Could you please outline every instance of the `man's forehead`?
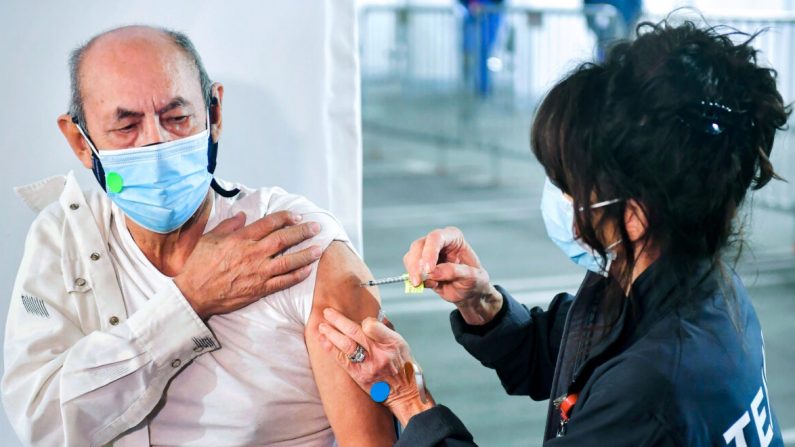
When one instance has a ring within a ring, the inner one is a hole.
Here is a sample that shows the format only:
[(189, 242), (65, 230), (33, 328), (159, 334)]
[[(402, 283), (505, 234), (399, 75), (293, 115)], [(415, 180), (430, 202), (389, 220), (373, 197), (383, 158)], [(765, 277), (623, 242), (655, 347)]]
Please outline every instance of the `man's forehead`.
[(98, 37), (89, 45), (81, 61), (80, 72), (81, 91), (87, 103), (93, 99), (104, 102), (129, 101), (130, 97), (139, 95), (151, 100), (152, 96), (171, 95), (167, 100), (176, 94), (188, 96), (187, 89), (197, 89), (195, 93), (200, 93), (198, 74), (194, 65), (187, 54), (162, 30), (146, 27), (127, 27), (108, 32)]
[(82, 59), (81, 69), (85, 75), (94, 66), (105, 64), (125, 64), (130, 65), (136, 62), (184, 63), (188, 67), (192, 67), (191, 60), (182, 48), (181, 49), (165, 31), (155, 28), (142, 26), (131, 26), (113, 30), (97, 36), (86, 49)]

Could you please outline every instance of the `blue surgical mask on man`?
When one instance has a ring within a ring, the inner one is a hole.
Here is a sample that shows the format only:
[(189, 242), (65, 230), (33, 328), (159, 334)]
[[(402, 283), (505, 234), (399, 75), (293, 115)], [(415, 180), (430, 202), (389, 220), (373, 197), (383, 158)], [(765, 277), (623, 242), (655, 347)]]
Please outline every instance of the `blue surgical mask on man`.
[(209, 118), (207, 128), (200, 133), (184, 138), (148, 146), (125, 149), (97, 150), (79, 125), (78, 128), (98, 159), (104, 172), (104, 186), (111, 200), (131, 219), (146, 229), (158, 233), (168, 233), (179, 228), (192, 217), (204, 201), (213, 178), (208, 169), (208, 147), (210, 143)]
[[(571, 200), (547, 178), (545, 182), (542, 195), (541, 206), (542, 215), (549, 238), (576, 264), (596, 273), (607, 276), (611, 265), (617, 255), (611, 249), (618, 245), (621, 241), (616, 241), (607, 247), (607, 256), (606, 260), (593, 249), (578, 239), (574, 233), (574, 208)], [(590, 205), (593, 209), (617, 203), (622, 199), (614, 199)]]

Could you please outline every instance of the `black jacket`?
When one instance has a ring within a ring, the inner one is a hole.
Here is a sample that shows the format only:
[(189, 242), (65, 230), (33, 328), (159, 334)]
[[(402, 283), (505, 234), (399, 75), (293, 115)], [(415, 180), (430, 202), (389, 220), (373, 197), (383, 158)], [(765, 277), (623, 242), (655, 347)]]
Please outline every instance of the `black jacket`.
[[(669, 446), (742, 445), (742, 436), (747, 446), (783, 446), (781, 433), (767, 394), (762, 332), (745, 288), (733, 272), (728, 280), (704, 263), (682, 278), (657, 261), (636, 280), (613, 325), (606, 325), (602, 302), (607, 279), (589, 272), (575, 297), (565, 293), (555, 297), (546, 312), (537, 307), (529, 310), (500, 288), (505, 303), (496, 318), (485, 327), (468, 326), (457, 311), (451, 313), (451, 323), (457, 341), (486, 366), (495, 370), (508, 394), (527, 395), (536, 400), (550, 399), (544, 446), (647, 446)], [(397, 446), (474, 446), (472, 436), (448, 408), (440, 405), (411, 419), (401, 436)], [(554, 399), (572, 393), (580, 394), (564, 426)], [(675, 299), (686, 293), (687, 299)]]

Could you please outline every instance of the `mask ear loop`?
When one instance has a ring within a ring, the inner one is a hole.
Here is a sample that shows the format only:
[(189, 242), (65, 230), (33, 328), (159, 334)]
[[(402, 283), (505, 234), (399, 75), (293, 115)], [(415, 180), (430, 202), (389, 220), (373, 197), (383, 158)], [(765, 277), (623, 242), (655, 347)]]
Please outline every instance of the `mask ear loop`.
[[(210, 174), (214, 174), (218, 149), (218, 142), (213, 142), (210, 125), (210, 110), (208, 110), (207, 117), (208, 143), (208, 162), (207, 169)], [(240, 191), (238, 187), (231, 190), (226, 190), (219, 184), (213, 176), (211, 182), (211, 186), (214, 191), (223, 197), (229, 198), (236, 196)], [(211, 100), (210, 109), (218, 105), (218, 99), (214, 95)]]
[[(605, 260), (604, 271), (600, 273), (602, 276), (607, 277), (611, 266), (616, 257), (616, 253), (612, 249), (622, 243), (623, 239), (619, 238), (618, 240), (605, 247), (605, 251), (607, 255)], [(617, 198), (615, 199), (598, 202), (589, 206), (590, 209), (597, 209), (621, 202), (624, 199)], [(586, 208), (582, 206), (578, 208), (580, 212), (584, 212)]]
[(90, 147), (92, 155), (92, 171), (101, 188), (106, 191), (105, 173), (99, 157), (98, 150), (79, 123), (76, 117), (72, 117), (72, 121), (75, 125), (84, 139)]

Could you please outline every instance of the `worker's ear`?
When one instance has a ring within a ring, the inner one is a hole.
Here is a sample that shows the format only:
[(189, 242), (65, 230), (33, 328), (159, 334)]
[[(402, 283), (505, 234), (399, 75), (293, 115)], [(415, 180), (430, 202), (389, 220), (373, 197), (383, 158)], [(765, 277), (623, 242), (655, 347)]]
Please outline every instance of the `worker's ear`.
[(74, 153), (81, 162), (86, 168), (91, 169), (93, 165), (92, 160), (92, 154), (91, 149), (73, 121), (71, 115), (67, 114), (63, 114), (58, 117), (57, 123), (62, 133), (71, 147)]
[(210, 129), (213, 142), (217, 142), (219, 141), (222, 129), (222, 104), (224, 89), (223, 84), (215, 82), (212, 86), (212, 98), (209, 112), (210, 118)]
[(624, 217), (625, 228), (631, 242), (636, 242), (642, 239), (646, 234), (648, 223), (646, 214), (642, 206), (635, 199), (628, 199), (626, 207)]

